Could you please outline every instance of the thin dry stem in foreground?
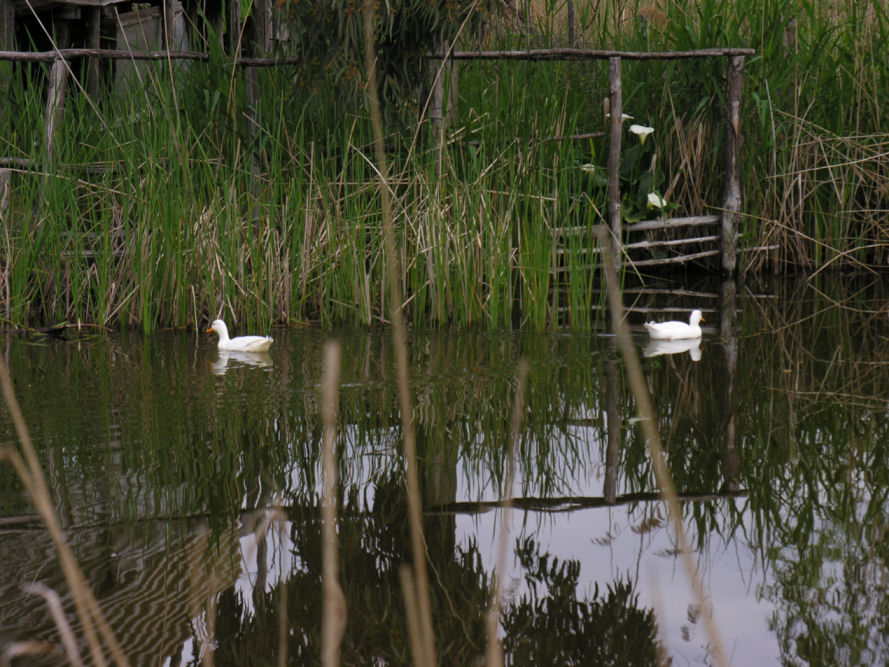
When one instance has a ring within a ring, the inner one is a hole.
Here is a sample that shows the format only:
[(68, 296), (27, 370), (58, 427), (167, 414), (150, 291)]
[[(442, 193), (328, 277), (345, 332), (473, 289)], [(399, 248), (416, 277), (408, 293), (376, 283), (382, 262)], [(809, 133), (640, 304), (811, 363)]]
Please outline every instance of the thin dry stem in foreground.
[(324, 367), (321, 388), (322, 393), (321, 408), (324, 431), (322, 455), (323, 475), (322, 504), (322, 563), (323, 571), (322, 664), (326, 667), (335, 667), (340, 664), (340, 647), (346, 624), (346, 607), (344, 595), (339, 583), (336, 523), (337, 507), (336, 493), (337, 485), (337, 469), (335, 453), (338, 413), (340, 364), (341, 351), (338, 343), (330, 342), (324, 347)]
[(523, 359), (519, 362), (517, 373), (517, 386), (512, 415), (510, 438), (508, 445), (506, 474), (503, 493), (504, 499), (501, 516), (501, 530), (497, 556), (496, 577), (492, 604), (487, 616), (487, 641), (486, 666), (493, 667), (504, 665), (504, 660), (502, 646), (497, 635), (503, 596), (503, 583), (509, 542), (513, 501), (512, 495), (515, 470), (514, 449), (519, 436), (524, 414), (525, 396), (529, 366), (527, 360)]
[(100, 666), (106, 665), (103, 646), (107, 648), (118, 665), (129, 665), (114, 634), (106, 620), (66, 540), (58, 520), (40, 463), (13, 390), (5, 360), (0, 355), (0, 385), (24, 455), (24, 462), (13, 449), (4, 457), (11, 460), (31, 497), (55, 545), (66, 580), (71, 590), (78, 616), (89, 646), (93, 663)]
[(39, 582), (23, 584), (22, 589), (33, 595), (39, 595), (45, 599), (53, 619), (60, 634), (68, 662), (75, 667), (81, 667), (83, 663), (79, 654), (75, 637), (64, 611), (60, 598), (56, 591)]
[(605, 270), (607, 295), (612, 316), (612, 324), (626, 367), (629, 383), (637, 405), (637, 414), (647, 441), (653, 469), (662, 496), (666, 503), (672, 520), (678, 548), (681, 554), (697, 604), (701, 610), (714, 662), (721, 667), (728, 667), (725, 649), (713, 616), (712, 606), (705, 593), (682, 522), (682, 515), (675, 487), (667, 467), (654, 416), (654, 412), (645, 383), (638, 357), (624, 319), (622, 300), (618, 287), (618, 278), (610, 248), (609, 238), (605, 229), (601, 226), (598, 232), (598, 242)]
[(426, 560), (426, 552), (421, 519), (421, 502), (417, 469), (415, 433), (408, 372), (406, 333), (403, 318), (403, 299), (399, 280), (400, 272), (396, 251), (391, 199), (387, 179), (388, 172), (384, 149), (381, 111), (378, 96), (373, 37), (374, 1), (366, 0), (364, 7), (364, 31), (366, 62), (368, 74), (367, 92), (373, 131), (375, 152), (379, 175), (382, 207), (384, 248), (386, 253), (400, 412), (404, 425), (404, 451), (408, 509), (413, 556), (414, 578), (421, 637), (422, 660), (418, 664), (430, 667), (437, 664), (431, 618), (431, 607)]

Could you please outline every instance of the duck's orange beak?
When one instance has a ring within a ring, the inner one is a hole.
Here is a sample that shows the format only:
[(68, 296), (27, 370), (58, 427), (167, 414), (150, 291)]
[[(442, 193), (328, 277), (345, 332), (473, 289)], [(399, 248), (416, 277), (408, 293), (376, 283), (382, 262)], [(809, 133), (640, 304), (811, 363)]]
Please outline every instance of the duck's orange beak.
[(208, 328), (206, 331), (206, 333), (210, 333), (214, 331), (213, 330), (212, 328)]

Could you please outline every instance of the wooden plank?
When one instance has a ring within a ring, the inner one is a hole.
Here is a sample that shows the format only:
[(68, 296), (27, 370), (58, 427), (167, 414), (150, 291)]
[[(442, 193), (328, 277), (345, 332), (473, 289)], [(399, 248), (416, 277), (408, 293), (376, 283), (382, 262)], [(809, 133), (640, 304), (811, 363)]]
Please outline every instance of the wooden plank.
[(722, 251), (718, 250), (702, 251), (702, 252), (668, 258), (633, 261), (632, 267), (655, 266), (678, 264), (696, 260), (711, 256), (719, 255)]
[(780, 245), (774, 244), (776, 245), (771, 245), (751, 247), (747, 247), (739, 248), (737, 252), (755, 252), (772, 251), (780, 249)]
[(624, 245), (624, 250), (643, 249), (659, 247), (672, 247), (695, 243), (709, 243), (718, 242), (720, 237), (716, 235), (700, 237), (682, 239), (678, 239), (655, 241), (642, 241)]
[(720, 215), (705, 215), (703, 216), (695, 216), (676, 218), (653, 219), (630, 224), (627, 229), (628, 233), (681, 227), (696, 226), (720, 223)]
[[(718, 224), (721, 219), (719, 215), (705, 215), (703, 216), (693, 216), (677, 218), (668, 218), (647, 220), (634, 223), (627, 226), (625, 231), (629, 233), (647, 231), (653, 231), (665, 229), (695, 226), (714, 225)], [(597, 233), (598, 225), (588, 226), (581, 226), (553, 228), (553, 234), (557, 236), (566, 237), (583, 235), (588, 233), (594, 237)]]

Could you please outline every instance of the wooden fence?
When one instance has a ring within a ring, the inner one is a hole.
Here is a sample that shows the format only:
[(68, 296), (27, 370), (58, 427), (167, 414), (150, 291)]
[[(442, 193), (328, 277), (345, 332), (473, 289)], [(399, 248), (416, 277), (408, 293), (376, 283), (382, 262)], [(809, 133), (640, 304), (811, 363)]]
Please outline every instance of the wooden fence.
[[(752, 48), (720, 48), (683, 51), (637, 52), (567, 48), (509, 51), (455, 51), (438, 57), (458, 60), (591, 61), (608, 60), (610, 121), (608, 130), (609, 146), (607, 161), (608, 192), (607, 221), (614, 246), (614, 257), (626, 259), (628, 251), (637, 248), (718, 241), (718, 249), (698, 251), (668, 258), (635, 260), (631, 263), (637, 267), (687, 262), (718, 254), (722, 272), (731, 276), (737, 268), (737, 226), (742, 202), (741, 197), (739, 156), (741, 131), (740, 111), (745, 57), (756, 53)], [(724, 195), (720, 214), (648, 220), (630, 225), (626, 231), (622, 227), (621, 195), (619, 177), (622, 134), (622, 60), (672, 60), (715, 57), (728, 59)], [(642, 241), (635, 244), (623, 243), (627, 233), (715, 224), (719, 226), (719, 234), (678, 241)]]

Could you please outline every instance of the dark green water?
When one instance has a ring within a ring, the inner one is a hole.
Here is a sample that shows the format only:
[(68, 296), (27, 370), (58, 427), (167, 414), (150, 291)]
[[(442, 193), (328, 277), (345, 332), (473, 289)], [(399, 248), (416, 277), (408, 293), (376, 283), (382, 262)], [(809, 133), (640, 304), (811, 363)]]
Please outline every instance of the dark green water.
[[(3, 351), (69, 541), (133, 664), (198, 664), (208, 650), (222, 666), (275, 663), (282, 590), (289, 631), (290, 664), (318, 663), (321, 607), (319, 385), (323, 344), (334, 337), (342, 344), (339, 550), (348, 615), (343, 663), (405, 664), (410, 658), (398, 571), (410, 559), (392, 348), (387, 332), (274, 330), (275, 343), (268, 358), (220, 358), (212, 338), (185, 333), (95, 336), (70, 332), (65, 339), (14, 336), (2, 339)], [(701, 349), (644, 358), (643, 364), (690, 536), (725, 645), (734, 664), (882, 664), (889, 660), (889, 502), (889, 282), (829, 276), (815, 286), (801, 283), (671, 294), (651, 289), (624, 299), (640, 308), (703, 308), (707, 321)], [(709, 663), (707, 640), (656, 486), (612, 337), (598, 334), (411, 333), (410, 354), (437, 648), (442, 665), (472, 664), (485, 650), (484, 624), (502, 518), (500, 509), (517, 363), (524, 356), (530, 363), (526, 421), (519, 443), (502, 637), (511, 664), (645, 664), (655, 660), (658, 643), (675, 664)], [(19, 640), (59, 641), (43, 601), (21, 591), (21, 582), (42, 581), (69, 598), (50, 543), (10, 466), (0, 466), (0, 647)], [(0, 415), (2, 445), (16, 446), (6, 409)], [(261, 532), (276, 506), (285, 518)], [(639, 353), (647, 349), (647, 337), (636, 333)], [(629, 318), (638, 327), (647, 317), (638, 311)]]

